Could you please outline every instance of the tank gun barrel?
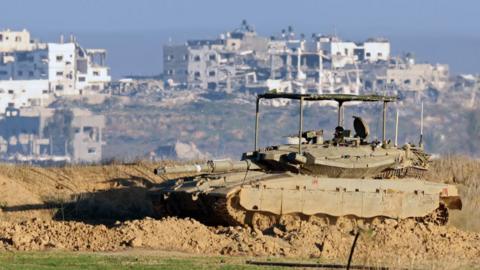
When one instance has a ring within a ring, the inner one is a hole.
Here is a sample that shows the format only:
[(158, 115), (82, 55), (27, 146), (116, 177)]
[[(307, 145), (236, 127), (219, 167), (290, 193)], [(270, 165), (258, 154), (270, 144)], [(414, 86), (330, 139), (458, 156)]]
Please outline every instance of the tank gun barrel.
[(169, 174), (188, 173), (223, 173), (232, 171), (236, 171), (257, 170), (261, 168), (249, 160), (236, 161), (226, 160), (210, 160), (205, 163), (199, 164), (188, 165), (174, 166), (167, 166), (158, 168), (153, 171), (157, 175)]

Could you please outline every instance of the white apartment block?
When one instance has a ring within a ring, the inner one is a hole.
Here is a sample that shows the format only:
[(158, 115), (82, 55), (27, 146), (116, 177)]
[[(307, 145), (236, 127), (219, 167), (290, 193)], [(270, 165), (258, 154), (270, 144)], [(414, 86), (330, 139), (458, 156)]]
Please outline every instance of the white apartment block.
[[(5, 104), (18, 108), (33, 105), (25, 101), (39, 99), (37, 93), (41, 92), (40, 97), (81, 95), (89, 92), (102, 90), (111, 80), (109, 69), (105, 64), (106, 51), (102, 49), (85, 49), (73, 40), (66, 43), (32, 43), (29, 39), (29, 33), (25, 30), (21, 32), (4, 31), (0, 33), (3, 40), (0, 40), (0, 100), (0, 115), (5, 111)], [(17, 46), (10, 40), (14, 40), (19, 37)], [(23, 39), (28, 39), (28, 45)]]
[(379, 61), (389, 61), (391, 50), (389, 41), (381, 38), (369, 39), (362, 43), (358, 43), (350, 41), (343, 41), (336, 37), (321, 37), (320, 40), (322, 48), (332, 59), (332, 67), (337, 68), (341, 68), (348, 64), (353, 64), (357, 62), (368, 62), (373, 63)]
[(42, 106), (45, 101), (49, 99), (49, 84), (48, 80), (9, 80), (5, 81), (0, 81), (0, 109), (2, 114), (8, 106), (20, 108), (21, 107), (26, 107), (34, 105), (38, 106)]
[(10, 52), (19, 50), (24, 51), (31, 50), (32, 46), (30, 38), (30, 34), (27, 30), (17, 31), (12, 31), (8, 29), (0, 32), (0, 52)]

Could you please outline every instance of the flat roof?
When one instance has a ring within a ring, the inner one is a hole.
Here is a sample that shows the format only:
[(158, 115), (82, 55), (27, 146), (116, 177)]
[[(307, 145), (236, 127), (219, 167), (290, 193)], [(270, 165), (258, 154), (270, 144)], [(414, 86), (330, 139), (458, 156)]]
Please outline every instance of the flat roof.
[(286, 93), (264, 93), (257, 96), (260, 99), (275, 99), (279, 98), (292, 99), (300, 100), (302, 98), (307, 101), (314, 101), (331, 100), (344, 103), (345, 102), (355, 101), (372, 102), (393, 102), (397, 100), (396, 96), (371, 95), (361, 95), (339, 94), (308, 94)]

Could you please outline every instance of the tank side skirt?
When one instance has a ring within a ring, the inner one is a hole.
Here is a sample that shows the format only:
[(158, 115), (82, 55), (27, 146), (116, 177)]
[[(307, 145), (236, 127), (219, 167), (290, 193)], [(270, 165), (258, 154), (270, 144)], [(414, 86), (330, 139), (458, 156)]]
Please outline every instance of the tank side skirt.
[(303, 189), (295, 190), (244, 187), (239, 193), (240, 205), (246, 210), (267, 212), (278, 215), (282, 215), (296, 213), (307, 215), (325, 214), (333, 216), (344, 216), (351, 215), (363, 218), (369, 218), (377, 216), (382, 216), (396, 218), (421, 217), (427, 215), (433, 211), (440, 205), (439, 194), (425, 194), (421, 192), (416, 193), (394, 192), (387, 190), (377, 190), (377, 192), (349, 191), (340, 188), (336, 191), (316, 190), (307, 190)]

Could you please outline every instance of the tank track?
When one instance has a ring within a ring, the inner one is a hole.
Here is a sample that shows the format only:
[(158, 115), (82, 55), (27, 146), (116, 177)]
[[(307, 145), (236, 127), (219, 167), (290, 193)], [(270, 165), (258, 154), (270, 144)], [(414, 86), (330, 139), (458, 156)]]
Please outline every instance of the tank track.
[[(234, 226), (241, 226), (248, 225), (257, 230), (264, 231), (276, 226), (282, 226), (288, 228), (293, 228), (301, 226), (301, 221), (307, 221), (319, 225), (334, 225), (342, 228), (349, 228), (364, 227), (373, 224), (383, 223), (383, 221), (391, 218), (385, 217), (361, 218), (353, 216), (347, 216), (337, 217), (321, 214), (311, 216), (298, 213), (290, 214), (281, 216), (270, 213), (258, 211), (249, 211), (242, 208), (238, 202), (238, 193), (236, 193), (226, 198), (217, 198), (212, 205), (211, 210), (213, 215), (220, 218), (225, 225)], [(419, 223), (442, 225), (448, 224), (448, 210), (446, 206), (442, 204), (432, 213), (424, 217), (408, 218), (414, 220)]]

